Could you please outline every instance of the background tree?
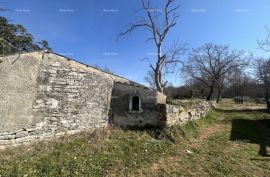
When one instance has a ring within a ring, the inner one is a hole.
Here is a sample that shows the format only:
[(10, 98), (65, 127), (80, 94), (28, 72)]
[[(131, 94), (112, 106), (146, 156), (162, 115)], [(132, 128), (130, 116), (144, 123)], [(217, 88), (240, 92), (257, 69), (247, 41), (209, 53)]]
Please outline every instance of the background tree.
[(204, 44), (201, 48), (193, 49), (191, 53), (187, 63), (183, 71), (190, 77), (197, 80), (203, 84), (209, 89), (208, 94), (206, 99), (209, 101), (212, 97), (214, 92), (215, 87), (217, 86), (218, 82), (221, 82), (222, 78), (233, 69), (240, 66), (244, 64), (242, 57), (242, 52), (234, 50), (230, 50), (229, 46), (225, 45)]
[(270, 31), (267, 27), (266, 30), (266, 36), (264, 40), (257, 41), (259, 48), (266, 52), (270, 52)]
[(221, 96), (223, 88), (224, 90), (225, 82), (226, 84), (228, 80), (226, 79), (226, 75), (221, 76), (217, 81), (217, 85), (216, 83), (217, 87), (216, 85), (217, 90), (217, 94), (216, 103), (219, 103)]
[(247, 86), (249, 81), (249, 77), (245, 74), (243, 70), (240, 69), (242, 68), (235, 68), (232, 73), (231, 77), (229, 79), (234, 91), (234, 97), (236, 102), (239, 103), (243, 104), (244, 97)]
[(169, 86), (168, 86), (164, 88), (164, 92), (167, 96), (168, 98), (173, 99), (184, 99), (201, 98), (206, 98), (207, 94), (207, 88), (198, 81), (194, 79), (190, 79), (186, 81), (186, 83), (182, 86), (177, 87)]
[[(270, 106), (269, 93), (270, 75), (270, 59), (269, 59), (265, 61), (262, 59), (258, 59), (257, 62), (257, 78), (260, 80), (264, 87), (265, 93), (265, 100), (267, 104), (268, 111), (270, 112)], [(267, 27), (267, 32), (266, 36), (264, 40), (258, 41), (258, 45), (262, 50), (266, 52), (270, 52), (270, 31)]]
[(269, 113), (270, 111), (270, 59), (265, 60), (263, 59), (259, 59), (257, 60), (256, 75), (261, 85), (262, 84), (264, 88), (264, 95), (267, 106), (267, 109)]
[(149, 70), (147, 74), (144, 78), (144, 80), (150, 88), (155, 89), (156, 89), (155, 78), (155, 72), (154, 74), (153, 70)]
[(142, 17), (138, 20), (133, 23), (129, 26), (128, 30), (120, 34), (120, 36), (130, 33), (136, 29), (140, 28), (144, 28), (150, 32), (150, 37), (146, 40), (153, 40), (156, 47), (157, 55), (155, 64), (150, 63), (150, 66), (154, 74), (155, 84), (156, 89), (160, 92), (163, 92), (163, 88), (166, 86), (167, 82), (162, 82), (165, 80), (164, 77), (165, 72), (168, 72), (168, 68), (172, 70), (171, 66), (173, 66), (177, 63), (181, 62), (180, 57), (185, 51), (185, 46), (178, 44), (174, 45), (167, 51), (162, 51), (164, 42), (169, 32), (176, 24), (179, 16), (177, 10), (180, 6), (178, 5), (174, 6), (175, 0), (166, 0), (166, 3), (161, 11), (157, 9), (152, 7), (150, 0), (141, 0), (142, 8), (143, 12), (145, 13), (145, 17)]
[(4, 17), (0, 17), (0, 55), (11, 54), (18, 52), (27, 52), (44, 49), (48, 50), (52, 50), (51, 49), (48, 44), (48, 42), (43, 40), (39, 42), (35, 42), (33, 37), (22, 25), (9, 23), (7, 19)]
[(44, 40), (42, 40), (39, 42), (37, 43), (39, 44), (41, 49), (44, 50), (52, 51), (52, 50), (49, 46), (48, 42)]

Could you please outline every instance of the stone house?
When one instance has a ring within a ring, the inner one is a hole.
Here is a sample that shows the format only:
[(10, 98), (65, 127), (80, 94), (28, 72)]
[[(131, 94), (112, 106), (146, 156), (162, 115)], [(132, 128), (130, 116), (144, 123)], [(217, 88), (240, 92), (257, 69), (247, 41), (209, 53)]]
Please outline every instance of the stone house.
[[(108, 73), (66, 57), (51, 52), (43, 51), (37, 51), (28, 53), (18, 54), (0, 57), (0, 145), (6, 145), (31, 141), (35, 139), (41, 139), (65, 134), (66, 133), (75, 133), (83, 130), (90, 129), (104, 128), (111, 124), (125, 127), (132, 126), (140, 127), (145, 126), (165, 126), (174, 123), (181, 122), (182, 118), (176, 115), (180, 112), (166, 105), (166, 96), (145, 86), (114, 74)], [(192, 115), (187, 114), (189, 117), (183, 119), (192, 119)], [(207, 106), (201, 110), (209, 110)]]
[(110, 123), (114, 123), (121, 126), (143, 126), (147, 124), (158, 125), (159, 121), (156, 119), (159, 115), (158, 104), (165, 104), (166, 100), (165, 96), (142, 85), (134, 82), (122, 77), (102, 71), (98, 69), (60, 55), (50, 52), (38, 51), (27, 53), (0, 57), (0, 135), (4, 135), (1, 140), (7, 140), (25, 137), (35, 138), (38, 136), (51, 136), (59, 133), (66, 132), (105, 127)]

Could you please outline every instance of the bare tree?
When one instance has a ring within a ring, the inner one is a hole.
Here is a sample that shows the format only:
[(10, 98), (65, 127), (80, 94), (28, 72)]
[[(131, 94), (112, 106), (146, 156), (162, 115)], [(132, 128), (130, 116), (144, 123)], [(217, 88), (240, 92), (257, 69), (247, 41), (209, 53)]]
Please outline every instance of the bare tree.
[[(257, 76), (258, 78), (264, 86), (265, 94), (265, 100), (267, 104), (267, 108), (270, 113), (270, 101), (269, 99), (270, 95), (269, 91), (270, 87), (270, 59), (269, 59), (265, 61), (262, 59), (258, 59), (257, 62)], [(258, 45), (263, 51), (270, 52), (270, 31), (267, 27), (267, 34), (265, 40), (259, 41), (258, 40)]]
[(263, 50), (263, 51), (270, 52), (270, 30), (267, 28), (266, 27), (267, 34), (264, 40), (257, 41), (259, 48)]
[(227, 80), (226, 81), (226, 76), (224, 75), (222, 76), (221, 76), (217, 82), (217, 94), (216, 103), (219, 103), (221, 96), (222, 91), (224, 88), (225, 84)]
[(147, 74), (144, 78), (144, 80), (150, 88), (155, 89), (156, 89), (155, 79), (155, 75), (153, 71), (154, 70), (149, 70)]
[(265, 100), (267, 105), (267, 109), (269, 113), (270, 111), (270, 59), (265, 60), (263, 59), (257, 59), (256, 75), (259, 81), (259, 83), (263, 85), (265, 92), (264, 90)]
[(141, 0), (142, 8), (143, 12), (145, 13), (145, 17), (142, 17), (138, 20), (131, 24), (127, 30), (119, 35), (120, 36), (128, 34), (135, 30), (139, 28), (144, 28), (150, 32), (150, 36), (146, 41), (153, 40), (156, 47), (157, 53), (157, 58), (155, 64), (150, 63), (150, 66), (154, 74), (155, 84), (156, 89), (160, 92), (163, 92), (163, 88), (166, 86), (167, 82), (163, 82), (164, 80), (164, 73), (168, 72), (168, 68), (173, 69), (170, 67), (177, 63), (181, 62), (180, 57), (185, 51), (184, 45), (178, 45), (180, 44), (175, 45), (169, 50), (165, 52), (162, 51), (163, 45), (166, 38), (169, 32), (176, 24), (179, 17), (177, 10), (180, 6), (178, 5), (174, 6), (175, 0), (166, 0), (166, 5), (165, 3), (164, 9), (161, 10), (153, 8), (150, 0)]
[(232, 85), (234, 92), (235, 99), (236, 103), (240, 103), (243, 104), (245, 91), (248, 83), (249, 81), (249, 77), (245, 74), (241, 68), (235, 68), (232, 72), (232, 73), (229, 79), (231, 85)]
[(206, 44), (201, 47), (196, 49), (193, 49), (186, 65), (184, 68), (184, 72), (188, 74), (192, 78), (196, 79), (206, 86), (209, 90), (207, 98), (208, 101), (212, 99), (215, 87), (217, 86), (218, 82), (222, 81), (222, 77), (223, 77), (234, 68), (244, 64), (242, 57), (242, 52), (233, 50), (230, 50), (229, 46), (223, 45)]

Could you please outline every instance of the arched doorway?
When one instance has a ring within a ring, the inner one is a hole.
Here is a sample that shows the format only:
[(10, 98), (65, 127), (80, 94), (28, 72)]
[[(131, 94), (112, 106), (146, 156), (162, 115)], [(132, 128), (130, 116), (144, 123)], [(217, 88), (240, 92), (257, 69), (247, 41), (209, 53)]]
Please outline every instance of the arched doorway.
[(134, 96), (132, 99), (132, 111), (139, 111), (140, 109), (140, 100), (138, 96)]
[(141, 101), (140, 97), (136, 95), (137, 96), (132, 96), (130, 100), (130, 106), (129, 107), (131, 112), (141, 112)]

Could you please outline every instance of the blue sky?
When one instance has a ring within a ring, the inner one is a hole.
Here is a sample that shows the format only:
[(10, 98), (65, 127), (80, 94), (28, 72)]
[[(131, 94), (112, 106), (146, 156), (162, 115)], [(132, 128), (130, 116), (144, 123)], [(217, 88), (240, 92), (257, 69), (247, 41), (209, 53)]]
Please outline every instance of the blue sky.
[[(0, 0), (0, 6), (14, 10), (9, 12), (1, 12), (1, 16), (5, 16), (14, 23), (21, 24), (27, 28), (29, 32), (33, 34), (37, 40), (46, 39), (55, 52), (59, 53), (91, 65), (98, 65), (102, 67), (107, 67), (117, 74), (138, 82), (144, 83), (143, 79), (149, 69), (149, 64), (141, 59), (150, 56), (153, 62), (155, 58), (150, 55), (156, 52), (152, 42), (145, 42), (148, 36), (146, 31), (140, 30), (117, 40), (117, 35), (126, 29), (128, 24), (141, 15), (135, 12), (140, 8), (140, 0), (42, 0)], [(256, 41), (265, 37), (265, 27), (270, 25), (270, 1), (268, 0), (203, 0), (177, 0), (181, 7), (178, 11), (180, 15), (177, 26), (171, 31), (166, 41), (167, 46), (177, 40), (188, 43), (190, 48), (197, 47), (207, 42), (212, 42), (218, 44), (228, 44), (233, 48), (252, 52), (257, 55), (266, 55), (258, 49)], [(183, 84), (183, 79), (179, 76), (169, 76), (169, 81), (175, 85)], [(155, 4), (155, 8), (161, 8), (165, 0), (154, 0)]]

